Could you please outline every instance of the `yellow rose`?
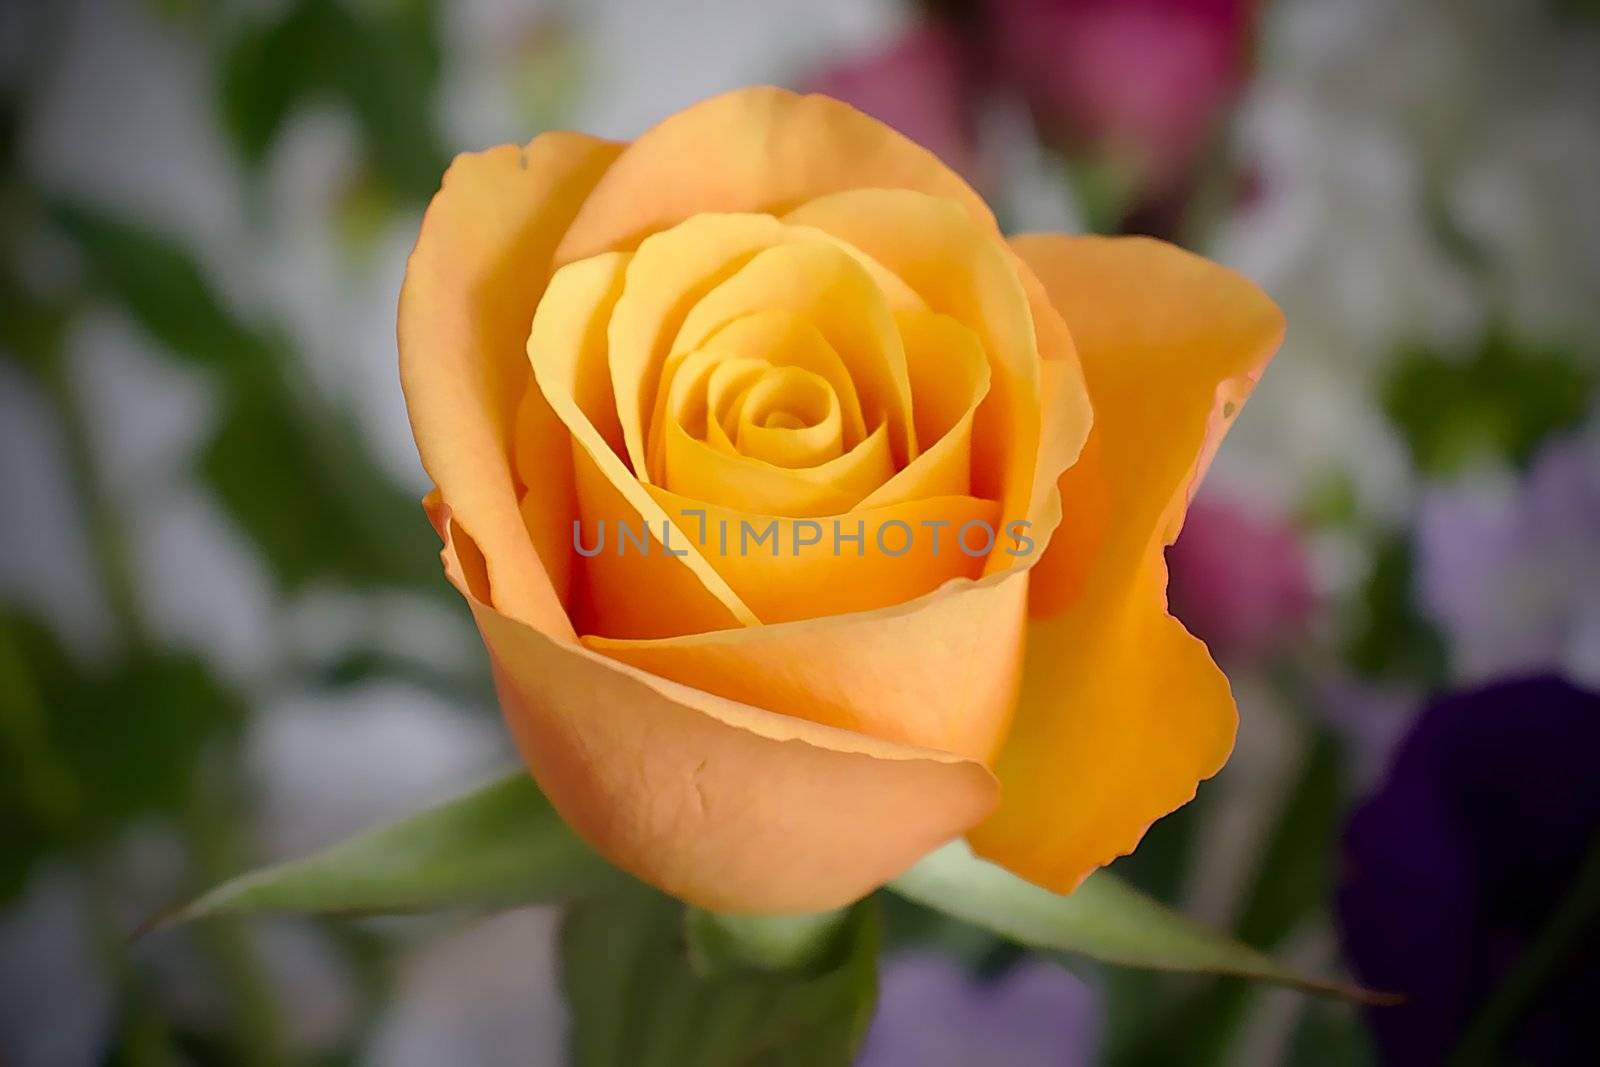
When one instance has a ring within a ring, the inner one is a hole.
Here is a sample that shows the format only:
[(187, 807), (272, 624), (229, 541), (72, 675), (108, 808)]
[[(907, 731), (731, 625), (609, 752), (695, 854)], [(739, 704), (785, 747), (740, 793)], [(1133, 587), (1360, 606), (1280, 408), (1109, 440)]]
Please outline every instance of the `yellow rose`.
[(840, 102), (760, 87), (713, 98), (668, 119), (629, 145), (564, 132), (457, 158), (425, 217), (398, 309), (402, 378), (448, 576), (467, 599), (491, 657), (503, 710), (534, 776), (565, 819), (605, 857), (644, 880), (702, 907), (749, 911), (822, 910), (860, 897), (953, 837), (1027, 878), (1062, 893), (1135, 844), (1152, 821), (1187, 801), (1228, 756), (1237, 719), (1227, 683), (1202, 646), (1166, 613), (1164, 556), (1209, 456), (1281, 338), (1281, 313), (1250, 282), (1159, 241), (1037, 235), (1004, 240), (983, 200), (924, 149)]

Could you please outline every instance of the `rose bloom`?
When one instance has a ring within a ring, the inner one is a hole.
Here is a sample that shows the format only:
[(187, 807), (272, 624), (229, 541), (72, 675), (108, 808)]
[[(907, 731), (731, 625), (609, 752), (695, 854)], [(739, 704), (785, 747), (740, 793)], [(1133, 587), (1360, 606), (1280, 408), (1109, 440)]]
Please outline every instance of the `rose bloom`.
[[(1060, 893), (1136, 843), (1150, 822), (1187, 801), (1229, 755), (1237, 717), (1227, 683), (1203, 646), (1166, 612), (1164, 555), (1211, 453), (1282, 337), (1281, 313), (1245, 278), (1151, 239), (1002, 235), (983, 200), (927, 150), (837, 100), (756, 87), (695, 104), (625, 145), (566, 131), (457, 158), (426, 214), (399, 301), (400, 370), (448, 577), (466, 598), (489, 651), (502, 707), (526, 762), (558, 811), (600, 854), (645, 881), (698, 906), (737, 911), (818, 911), (862, 897), (944, 842), (964, 836), (978, 853)], [(717, 528), (776, 524), (774, 547), (718, 543)]]

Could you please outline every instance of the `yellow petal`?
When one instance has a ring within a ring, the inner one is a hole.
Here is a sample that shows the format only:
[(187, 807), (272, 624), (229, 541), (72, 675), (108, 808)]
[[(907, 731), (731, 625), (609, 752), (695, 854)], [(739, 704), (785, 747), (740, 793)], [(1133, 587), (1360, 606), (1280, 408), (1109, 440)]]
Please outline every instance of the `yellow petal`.
[[(1013, 253), (1013, 261), (1031, 309), (1040, 356), (1042, 422), (1038, 464), (1036, 468), (1028, 517), (1038, 553), (1051, 543), (1062, 517), (1057, 481), (1078, 459), (1090, 437), (1093, 419), (1092, 406), (1076, 345), (1067, 326), (1044, 287), (1026, 261)], [(1037, 553), (1020, 561), (1026, 567), (1039, 561)]]
[(608, 326), (609, 366), (626, 449), (624, 457), (642, 480), (649, 481), (659, 472), (651, 470), (647, 454), (647, 421), (671, 388), (661, 378), (685, 315), (710, 291), (747, 263), (753, 255), (785, 240), (785, 228), (769, 215), (700, 216), (645, 240), (629, 262), (623, 295), (618, 301)]
[(1202, 645), (1166, 612), (1164, 547), (1173, 540), (1204, 463), (1282, 338), (1282, 317), (1272, 302), (1244, 277), (1169, 245), (1151, 240), (1039, 236), (1016, 239), (1013, 246), (1038, 275), (1069, 327), (1080, 354), (1096, 418), (1089, 446), (1059, 482), (1065, 521), (1031, 576), (1029, 637), (1017, 717), (997, 764), (1005, 795), (1001, 808), (968, 836), (979, 853), (1055, 891), (1069, 892), (1094, 868), (1132, 849), (1150, 823), (1193, 797), (1198, 782), (1219, 770), (1230, 751), (1237, 717), (1227, 682)]
[(646, 237), (697, 214), (712, 212), (779, 212), (807, 200), (846, 189), (875, 187), (914, 189), (958, 202), (978, 225), (995, 232), (993, 217), (980, 197), (934, 155), (887, 126), (842, 103), (823, 96), (801, 96), (776, 88), (754, 87), (705, 100), (665, 120), (633, 141), (579, 213), (557, 251), (558, 265), (610, 250), (632, 250)]
[(733, 320), (710, 337), (701, 349), (674, 353), (664, 363), (658, 388), (656, 410), (649, 427), (650, 448), (649, 461), (653, 481), (661, 482), (663, 457), (656, 454), (661, 447), (665, 418), (676, 418), (691, 436), (704, 439), (697, 420), (703, 417), (705, 377), (713, 365), (727, 359), (747, 359), (779, 366), (798, 366), (817, 374), (829, 382), (841, 404), (841, 429), (844, 448), (853, 448), (868, 435), (857, 391), (844, 363), (814, 326), (796, 313), (782, 309), (768, 309)]
[(663, 444), (653, 445), (652, 466), (658, 469), (653, 481), (683, 496), (760, 513), (801, 517), (835, 514), (849, 509), (893, 473), (886, 428), (880, 425), (870, 437), (856, 442), (849, 452), (811, 467), (787, 469), (740, 453), (722, 420), (737, 414), (732, 405), (762, 372), (772, 367), (802, 367), (817, 374), (840, 397), (842, 442), (857, 438), (863, 423), (854, 389), (844, 365), (815, 328), (787, 312), (775, 311), (741, 318), (714, 334), (705, 348), (672, 356), (667, 363), (660, 386), (668, 395), (651, 427), (651, 435), (664, 435)]
[[(571, 508), (571, 483), (558, 480), (545, 492), (519, 500), (511, 463), (513, 436), (530, 378), (523, 346), (549, 272), (552, 252), (583, 200), (622, 146), (578, 134), (544, 134), (524, 148), (509, 145), (455, 158), (426, 214), (401, 291), (398, 320), (401, 378), (422, 464), (461, 524), (483, 546), (495, 607), (555, 634), (572, 630), (528, 528), (551, 529), (550, 516)], [(548, 432), (551, 415), (533, 398), (523, 413), (521, 435), (540, 449), (551, 449), (559, 436)]]
[(719, 449), (691, 437), (675, 422), (667, 429), (668, 476), (664, 487), (683, 498), (733, 508), (744, 508), (764, 514), (804, 517), (837, 514), (847, 510), (859, 500), (861, 494), (851, 494), (830, 483), (828, 477), (814, 477), (816, 471), (825, 472), (845, 460), (877, 462), (888, 467), (887, 437), (881, 432), (858, 448), (860, 458), (848, 456), (807, 471), (790, 470), (750, 457)]
[(843, 455), (842, 406), (828, 381), (800, 367), (773, 367), (751, 384), (739, 405), (734, 443), (739, 453), (784, 468), (805, 468), (828, 462)]
[[(888, 607), (927, 594), (951, 579), (979, 577), (991, 550), (1007, 544), (996, 502), (970, 497), (937, 497), (816, 518), (758, 515), (682, 496), (651, 485), (646, 490), (676, 522), (676, 529), (721, 576), (762, 623), (782, 622)], [(606, 631), (605, 636), (639, 636)]]
[(583, 644), (644, 670), (737, 701), (889, 741), (943, 751), (985, 763), (993, 759), (1010, 721), (1019, 676), (1026, 607), (1027, 572), (1014, 571), (977, 583), (959, 582), (921, 598), (883, 610), (652, 641), (620, 641), (585, 636)]
[(714, 334), (729, 323), (759, 311), (782, 310), (796, 314), (811, 323), (846, 365), (870, 425), (886, 421), (896, 460), (903, 463), (916, 456), (918, 447), (911, 417), (911, 392), (904, 348), (883, 289), (861, 263), (829, 241), (799, 241), (781, 244), (761, 252), (704, 295), (688, 313), (671, 347), (674, 352), (704, 348)]
[[(974, 495), (999, 500), (1006, 523), (1031, 515), (1042, 431), (1041, 416), (1040, 354), (1029, 300), (1008, 248), (953, 203), (916, 192), (886, 189), (863, 189), (820, 198), (790, 211), (784, 221), (825, 230), (863, 251), (907, 283), (934, 311), (956, 319), (975, 333), (988, 356), (992, 374), (989, 392), (977, 414), (972, 435), (972, 481)], [(987, 561), (990, 571), (1009, 567), (1018, 561), (1000, 552)], [(1082, 407), (1080, 432), (1087, 434), (1087, 406)]]
[[(571, 436), (577, 505), (574, 510), (585, 588), (576, 605), (580, 631), (630, 636), (658, 636), (753, 623), (756, 617), (692, 545), (668, 545), (670, 520), (623, 463), (589, 417), (589, 410), (606, 411), (606, 327), (628, 266), (626, 254), (608, 254), (564, 267), (553, 276), (526, 340), (526, 354), (542, 394)], [(649, 550), (628, 551), (622, 539), (625, 530), (632, 531)], [(536, 471), (523, 474), (532, 485)]]
[(469, 539), (452, 529), (446, 509), (435, 508), (435, 519), (444, 534), (446, 572), (467, 599), (491, 657), (502, 709), (525, 760), (557, 811), (603, 857), (644, 881), (700, 907), (733, 912), (801, 912), (836, 908), (867, 894), (979, 820), (996, 802), (995, 780), (979, 763), (772, 713), (658, 677), (572, 643), (556, 640), (493, 609), (481, 597), (481, 559)]
[(912, 396), (912, 410), (918, 440), (925, 450), (855, 506), (860, 511), (906, 501), (941, 496), (965, 496), (971, 493), (971, 444), (973, 419), (988, 391), (991, 374), (987, 358), (974, 332), (947, 316), (926, 312), (900, 312), (895, 317), (906, 353)]

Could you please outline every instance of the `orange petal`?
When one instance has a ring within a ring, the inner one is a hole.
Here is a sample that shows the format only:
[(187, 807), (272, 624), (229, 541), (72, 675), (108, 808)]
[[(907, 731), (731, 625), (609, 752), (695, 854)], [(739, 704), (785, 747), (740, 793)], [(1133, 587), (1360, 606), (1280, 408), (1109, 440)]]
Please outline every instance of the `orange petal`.
[[(571, 132), (541, 135), (524, 148), (507, 145), (455, 158), (425, 216), (400, 295), (398, 326), (401, 379), (422, 464), (460, 524), (482, 545), (496, 608), (555, 634), (572, 630), (522, 517), (511, 463), (514, 428), (530, 377), (523, 344), (549, 273), (552, 252), (584, 199), (623, 146)], [(571, 511), (570, 486), (555, 485), (548, 494), (520, 502), (539, 528), (549, 528), (543, 512)], [(535, 424), (553, 417), (534, 401), (523, 417), (527, 438), (544, 448), (556, 437)]]
[[(627, 254), (613, 253), (569, 265), (556, 272), (535, 315), (524, 349), (542, 394), (571, 436), (576, 505), (569, 514), (569, 536), (579, 540), (585, 592), (575, 603), (580, 630), (639, 637), (701, 631), (755, 622), (755, 616), (692, 545), (680, 543), (667, 552), (669, 519), (624, 464), (588, 413), (609, 411), (606, 328), (628, 264)], [(638, 536), (639, 549), (630, 551), (622, 540), (624, 528)], [(533, 483), (535, 471), (524, 474)]]
[(899, 743), (939, 750), (988, 764), (994, 757), (1011, 719), (1020, 672), (1028, 574), (1013, 570), (978, 583), (959, 582), (912, 601), (882, 610), (652, 641), (623, 641), (585, 636), (585, 645), (642, 669), (718, 695), (811, 721)]
[[(951, 579), (979, 577), (990, 554), (1004, 554), (1009, 542), (995, 502), (967, 496), (933, 497), (818, 518), (759, 515), (685, 497), (651, 485), (646, 490), (675, 521), (674, 538), (683, 537), (688, 545), (673, 541), (678, 550), (696, 549), (762, 623), (784, 622), (886, 607), (923, 596)], [(609, 631), (605, 636), (647, 636)], [(965, 552), (956, 542), (964, 538)]]
[[(784, 217), (787, 222), (819, 228), (862, 250), (904, 281), (925, 300), (932, 311), (947, 315), (973, 330), (987, 353), (992, 373), (989, 393), (977, 412), (972, 435), (972, 474), (974, 495), (999, 500), (1005, 523), (1031, 516), (1042, 429), (1040, 351), (1028, 295), (1007, 247), (951, 202), (901, 189), (862, 189), (824, 197), (802, 205)], [(987, 561), (990, 571), (1010, 567), (1016, 560), (1001, 553)], [(1077, 432), (1088, 433), (1088, 406), (1083, 404)]]
[[(1013, 253), (1014, 264), (1031, 310), (1040, 357), (1042, 418), (1041, 439), (1028, 516), (1032, 535), (1040, 552), (1049, 544), (1062, 518), (1057, 479), (1077, 461), (1090, 438), (1093, 416), (1088, 389), (1073, 337), (1044, 287), (1028, 264)], [(1039, 561), (1035, 554), (1022, 561), (1025, 566)]]
[(688, 313), (710, 291), (749, 261), (753, 255), (783, 241), (786, 229), (769, 215), (704, 215), (652, 236), (641, 244), (628, 265), (624, 291), (613, 312), (608, 329), (609, 364), (626, 450), (624, 457), (642, 480), (649, 481), (656, 475), (648, 460), (648, 423), (670, 390), (670, 381), (662, 382), (673, 340)]
[(446, 572), (466, 597), (490, 654), (503, 713), (536, 780), (567, 823), (606, 859), (644, 881), (700, 907), (733, 912), (798, 912), (830, 909), (850, 903), (903, 872), (930, 850), (959, 835), (993, 808), (997, 791), (994, 779), (979, 763), (776, 714), (657, 677), (578, 645), (556, 640), (491, 608), (474, 589), (482, 570), (474, 547), (437, 507), (434, 516), (444, 532)]
[(1231, 749), (1237, 714), (1226, 681), (1202, 645), (1166, 612), (1164, 547), (1174, 540), (1194, 486), (1218, 440), (1282, 338), (1283, 321), (1276, 306), (1246, 278), (1172, 246), (1151, 240), (1034, 236), (1012, 244), (1042, 281), (1077, 343), (1095, 412), (1094, 429), (1082, 459), (1059, 480), (1064, 523), (1032, 574), (1030, 633), (1016, 721), (997, 765), (1005, 796), (1001, 808), (969, 836), (977, 852), (1057, 892), (1070, 891), (1093, 869), (1132, 849), (1151, 822), (1192, 798), (1198, 782), (1219, 770)]
[(873, 187), (914, 189), (958, 202), (975, 221), (991, 232), (997, 232), (992, 215), (980, 197), (933, 154), (882, 123), (838, 101), (819, 95), (800, 96), (775, 87), (745, 88), (705, 100), (663, 121), (633, 142), (591, 196), (562, 241), (556, 257), (558, 265), (610, 250), (632, 250), (647, 236), (702, 212), (781, 212), (798, 203), (841, 190)]
[(912, 412), (921, 454), (872, 491), (854, 510), (864, 510), (911, 500), (941, 496), (965, 496), (971, 493), (972, 424), (978, 408), (988, 391), (991, 374), (986, 355), (975, 334), (950, 317), (929, 312), (900, 312), (895, 317), (905, 349), (912, 396)]

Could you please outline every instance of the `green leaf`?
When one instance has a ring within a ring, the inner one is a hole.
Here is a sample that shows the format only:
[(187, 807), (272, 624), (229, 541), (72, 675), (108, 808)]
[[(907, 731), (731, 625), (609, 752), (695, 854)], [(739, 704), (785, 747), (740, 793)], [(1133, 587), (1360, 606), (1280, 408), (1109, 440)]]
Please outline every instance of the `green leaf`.
[(594, 854), (565, 825), (528, 775), (518, 772), (437, 807), (352, 838), (307, 857), (241, 875), (147, 925), (157, 927), (218, 915), (270, 911), (294, 911), (345, 914), (390, 914), (452, 909), (484, 909), (572, 899), (622, 885), (624, 877)]
[(805, 972), (734, 970), (703, 978), (692, 965), (684, 939), (684, 906), (644, 887), (633, 886), (623, 893), (583, 901), (571, 908), (562, 929), (563, 984), (572, 1013), (571, 1062), (577, 1067), (842, 1067), (850, 1063), (871, 1019), (876, 997), (876, 964), (879, 934), (876, 901), (861, 901), (846, 913), (826, 957)]
[(932, 854), (888, 887), (915, 901), (1037, 949), (1079, 953), (1107, 963), (1157, 970), (1233, 975), (1289, 986), (1308, 992), (1371, 1001), (1387, 998), (1346, 984), (1309, 978), (1284, 969), (1264, 954), (1185, 919), (1105, 871), (1095, 873), (1071, 895), (1054, 894), (974, 856), (964, 842), (955, 842)]

